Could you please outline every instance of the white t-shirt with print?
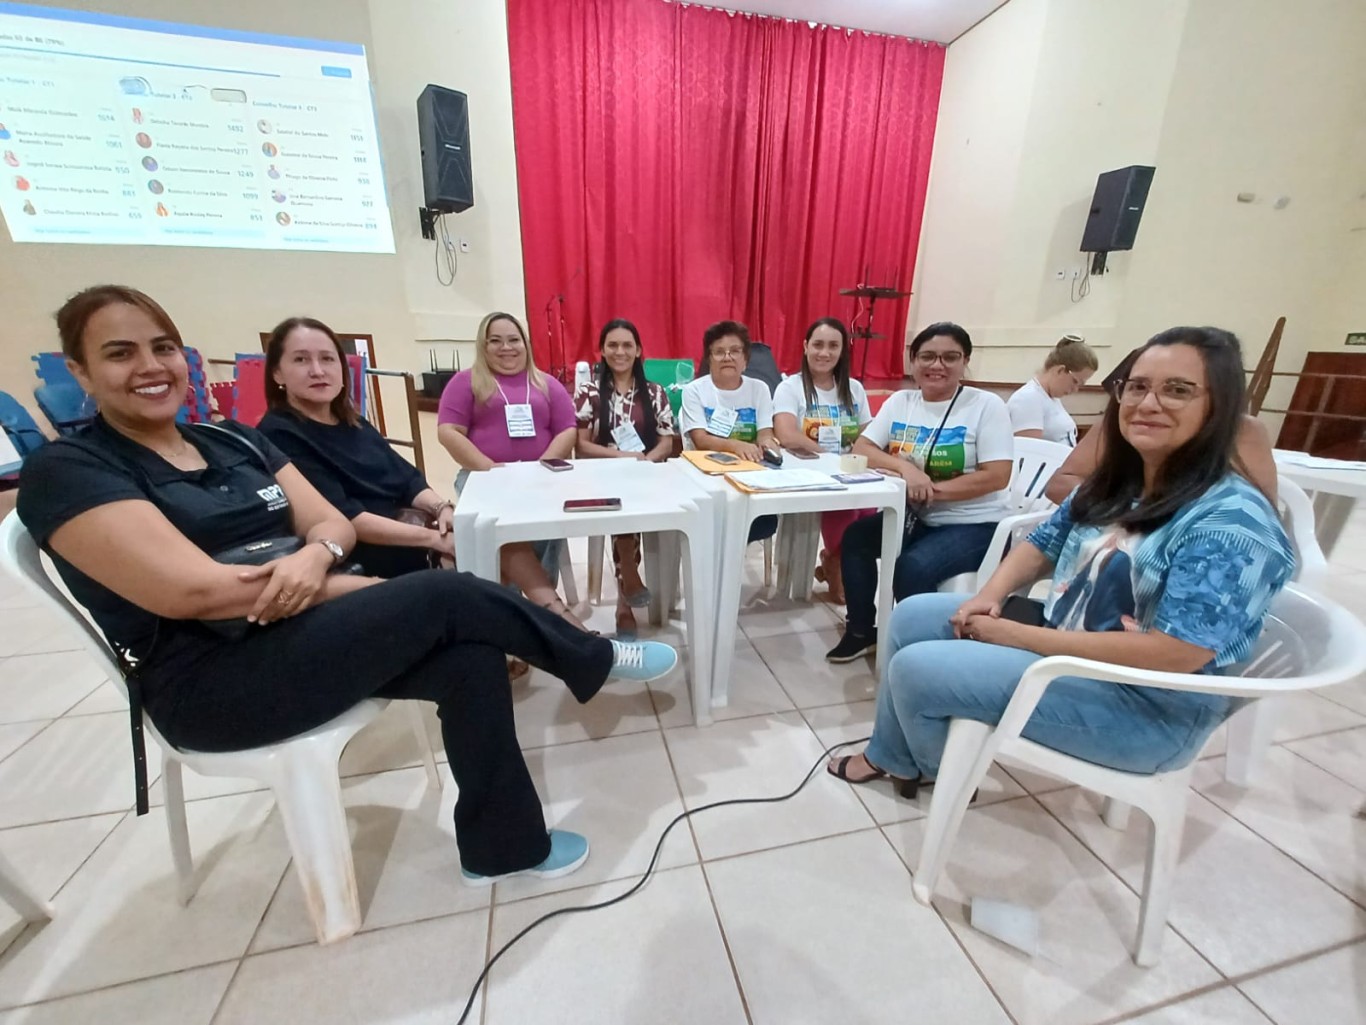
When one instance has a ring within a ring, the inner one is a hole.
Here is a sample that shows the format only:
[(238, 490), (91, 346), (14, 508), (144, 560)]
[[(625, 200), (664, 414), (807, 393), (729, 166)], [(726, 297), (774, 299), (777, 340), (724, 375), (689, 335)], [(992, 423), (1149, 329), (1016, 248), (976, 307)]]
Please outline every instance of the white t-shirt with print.
[(758, 431), (772, 428), (772, 397), (766, 383), (744, 376), (738, 389), (728, 391), (719, 389), (709, 374), (690, 382), (684, 387), (680, 413), (680, 431), (683, 437), (685, 450), (696, 449), (688, 432), (699, 429), (706, 430), (716, 408), (728, 409), (736, 413), (736, 420), (728, 436), (732, 439), (757, 444)]
[[(1001, 398), (977, 388), (963, 387), (950, 412), (950, 401), (926, 402), (918, 390), (902, 390), (889, 397), (865, 431), (863, 436), (890, 454), (910, 460), (937, 483), (976, 471), (981, 463), (1014, 459), (1014, 440), (1010, 417)], [(931, 526), (1000, 521), (1007, 513), (1008, 488), (971, 499), (931, 503), (920, 516), (921, 521)], [(941, 421), (943, 426), (926, 467), (926, 451)]]
[(1007, 401), (1007, 405), (1014, 431), (1040, 430), (1044, 440), (1075, 447), (1077, 440), (1077, 425), (1060, 400), (1049, 395), (1036, 378), (1032, 379), (1013, 393)]
[(773, 394), (773, 409), (775, 414), (788, 413), (797, 419), (799, 428), (809, 440), (820, 442), (820, 427), (838, 428), (838, 437), (833, 445), (822, 445), (825, 450), (831, 452), (849, 451), (862, 426), (872, 419), (865, 390), (858, 380), (850, 380), (850, 395), (853, 405), (852, 411), (841, 407), (837, 389), (825, 390), (814, 388), (814, 404), (807, 405), (801, 375), (797, 374), (784, 378)]

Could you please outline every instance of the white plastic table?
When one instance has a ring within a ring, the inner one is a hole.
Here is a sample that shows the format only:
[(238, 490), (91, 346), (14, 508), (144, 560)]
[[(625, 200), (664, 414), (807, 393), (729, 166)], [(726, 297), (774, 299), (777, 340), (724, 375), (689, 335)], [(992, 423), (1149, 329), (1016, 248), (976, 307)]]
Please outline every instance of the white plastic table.
[[(1326, 558), (1330, 555), (1357, 500), (1366, 498), (1366, 469), (1358, 468), (1356, 464), (1338, 460), (1316, 459), (1313, 466), (1300, 465), (1293, 460), (1303, 458), (1303, 453), (1274, 450), (1278, 474), (1314, 494), (1316, 535)], [(1327, 465), (1341, 463), (1341, 467)]]
[[(720, 708), (728, 703), (732, 660), (737, 629), (744, 556), (751, 522), (762, 515), (811, 515), (810, 524), (793, 532), (794, 537), (809, 536), (816, 528), (819, 513), (830, 510), (872, 509), (884, 512), (879, 589), (879, 618), (876, 672), (880, 679), (888, 650), (888, 625), (893, 604), (891, 569), (902, 547), (906, 495), (903, 481), (891, 477), (873, 483), (853, 485), (841, 491), (808, 491), (756, 494), (743, 492), (729, 484), (722, 476), (705, 474), (682, 459), (667, 464), (714, 496), (719, 521), (717, 550), (720, 554), (715, 607), (716, 629), (713, 645), (712, 705)], [(798, 460), (787, 454), (784, 467), (839, 473), (839, 456), (825, 453), (816, 460)], [(810, 572), (810, 566), (783, 565), (780, 554), (780, 585), (784, 568), (789, 573)]]
[[(546, 539), (642, 532), (646, 574), (652, 590), (650, 622), (661, 624), (677, 587), (677, 567), (682, 553), (687, 595), (685, 614), (688, 642), (688, 668), (695, 723), (710, 723), (715, 612), (716, 517), (711, 496), (665, 464), (619, 459), (574, 460), (572, 471), (553, 472), (536, 463), (517, 463), (469, 474), (455, 509), (453, 531), (458, 566), (488, 580), (499, 581), (499, 551), (504, 544)], [(623, 506), (617, 511), (564, 512), (566, 499), (619, 498)], [(680, 554), (675, 537), (682, 537), (685, 550)]]

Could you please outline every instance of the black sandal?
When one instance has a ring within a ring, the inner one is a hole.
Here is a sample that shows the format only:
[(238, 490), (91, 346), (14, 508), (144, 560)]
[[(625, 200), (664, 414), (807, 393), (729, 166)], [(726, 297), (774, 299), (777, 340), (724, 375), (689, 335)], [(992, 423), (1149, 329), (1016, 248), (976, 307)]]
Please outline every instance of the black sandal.
[[(920, 789), (933, 789), (936, 779), (919, 776), (910, 780), (897, 780), (897, 791), (900, 796), (909, 800), (916, 800)], [(969, 800), (969, 806), (976, 803), (980, 793), (980, 788), (973, 792)]]
[(872, 774), (856, 779), (847, 775), (847, 768), (850, 761), (859, 755), (847, 755), (842, 757), (835, 763), (833, 768), (827, 763), (827, 773), (840, 780), (854, 785), (860, 785), (889, 777), (887, 773), (868, 762), (869, 767), (873, 770)]

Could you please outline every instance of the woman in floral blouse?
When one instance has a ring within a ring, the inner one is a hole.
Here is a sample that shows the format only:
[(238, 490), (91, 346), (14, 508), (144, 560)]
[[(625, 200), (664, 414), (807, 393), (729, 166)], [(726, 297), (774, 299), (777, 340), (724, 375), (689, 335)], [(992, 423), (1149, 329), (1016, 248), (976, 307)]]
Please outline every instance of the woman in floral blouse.
[[(1025, 670), (1040, 657), (1065, 655), (1158, 672), (1218, 674), (1251, 656), (1269, 605), (1295, 570), (1293, 550), (1267, 497), (1229, 465), (1244, 403), (1244, 375), (1237, 338), (1216, 328), (1178, 327), (1152, 337), (1118, 381), (1100, 427), (1104, 455), (1096, 469), (1043, 525), (1013, 549), (978, 595), (967, 599), (942, 593), (917, 594), (896, 605), (891, 620), (892, 651), (870, 743), (864, 752), (831, 761), (830, 773), (855, 784), (892, 775), (907, 793), (936, 776), (952, 717), (997, 723)], [(1049, 685), (1022, 733), (1027, 739), (1084, 760), (1123, 771), (1148, 774), (1181, 768), (1195, 758), (1210, 733), (1238, 706), (1234, 697), (1063, 677)], [(1053, 578), (1047, 601), (1034, 617), (1001, 615), (1008, 597), (1046, 574)]]
[[(600, 361), (597, 379), (583, 383), (573, 398), (578, 426), (577, 453), (580, 458), (620, 458), (662, 461), (673, 452), (674, 428), (671, 407), (661, 386), (646, 381), (643, 364), (643, 352), (637, 327), (628, 320), (614, 319), (605, 325), (599, 337)], [(636, 627), (633, 609), (648, 606), (651, 597), (640, 576), (640, 537), (636, 534), (614, 536), (612, 548), (618, 591), (616, 623), (619, 638), (634, 638)]]

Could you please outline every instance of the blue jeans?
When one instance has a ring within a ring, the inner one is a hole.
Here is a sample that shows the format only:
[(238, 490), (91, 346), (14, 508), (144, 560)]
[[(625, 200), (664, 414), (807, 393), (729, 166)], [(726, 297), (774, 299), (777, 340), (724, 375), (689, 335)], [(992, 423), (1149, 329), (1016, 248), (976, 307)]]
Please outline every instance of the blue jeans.
[[(898, 602), (911, 595), (935, 591), (940, 583), (958, 574), (977, 571), (995, 533), (996, 523), (959, 524), (930, 526), (917, 522), (905, 539), (893, 570), (893, 597)], [(883, 513), (855, 520), (844, 533), (841, 555), (841, 567), (847, 603), (847, 630), (857, 636), (870, 637), (876, 633), (876, 614), (875, 601), (878, 583), (878, 561), (881, 553)]]
[[(997, 724), (1027, 666), (1043, 657), (1030, 651), (955, 638), (948, 620), (967, 595), (919, 594), (895, 606), (890, 624), (891, 648), (887, 672), (878, 694), (875, 727), (865, 755), (872, 764), (900, 778), (936, 777), (952, 717)], [(1210, 734), (1236, 707), (1237, 699), (1221, 695), (1170, 691), (1065, 676), (1050, 684), (1022, 733), (1025, 738), (1086, 761), (1128, 772), (1149, 774), (1183, 767), (1196, 756)]]

